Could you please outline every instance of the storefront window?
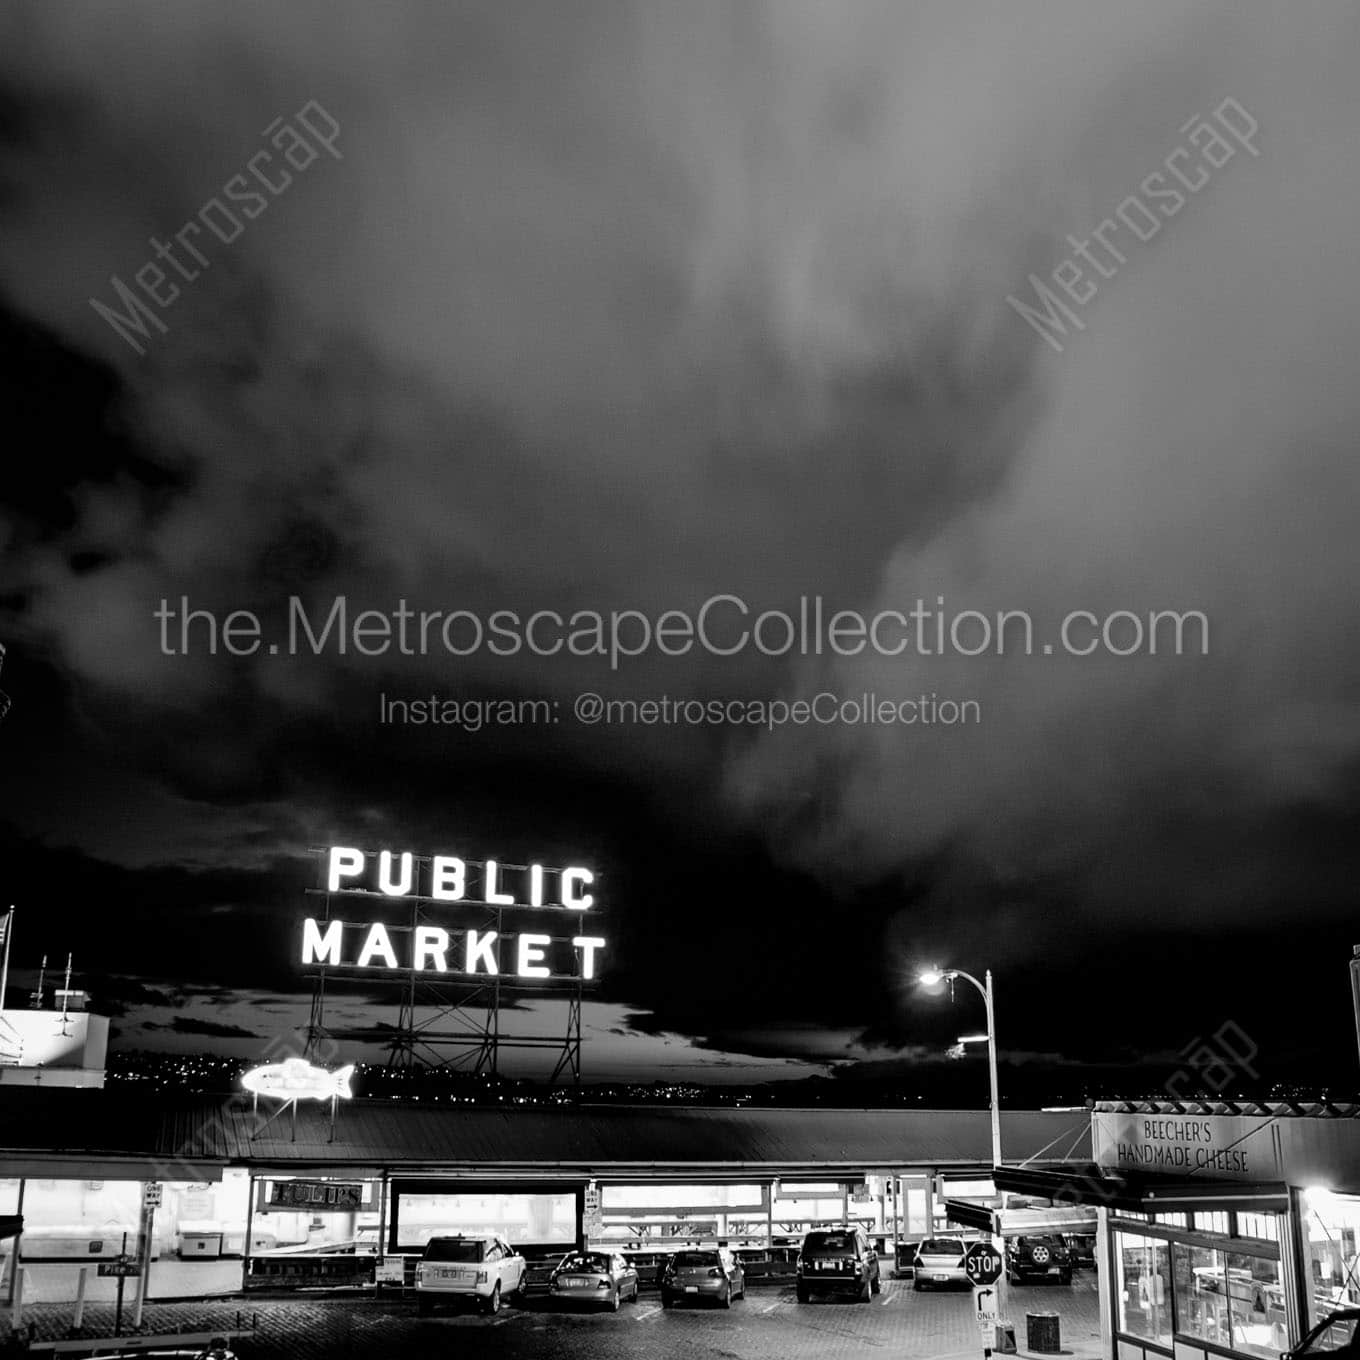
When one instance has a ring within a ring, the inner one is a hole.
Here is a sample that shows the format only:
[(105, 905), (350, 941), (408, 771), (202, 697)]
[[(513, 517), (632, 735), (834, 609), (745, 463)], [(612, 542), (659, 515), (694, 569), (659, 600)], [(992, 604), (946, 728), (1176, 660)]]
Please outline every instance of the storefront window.
[(1181, 1334), (1210, 1342), (1226, 1348), (1231, 1344), (1223, 1254), (1216, 1250), (1176, 1243), (1172, 1245), (1172, 1253), (1177, 1329)]
[(1289, 1345), (1281, 1267), (1279, 1261), (1174, 1243), (1172, 1250), (1175, 1281), (1176, 1323), (1178, 1333), (1241, 1353), (1273, 1360)]
[(1310, 1190), (1305, 1197), (1302, 1225), (1309, 1288), (1310, 1326), (1322, 1321), (1337, 1308), (1360, 1306), (1360, 1272), (1357, 1260), (1357, 1240), (1360, 1236), (1360, 1198)]
[(763, 1245), (768, 1220), (764, 1188), (758, 1184), (608, 1184), (601, 1188), (602, 1232), (591, 1234), (592, 1245), (596, 1240), (623, 1248), (664, 1246), (673, 1239), (696, 1240), (718, 1237), (742, 1244), (755, 1235)]
[(1289, 1344), (1280, 1262), (1256, 1257), (1229, 1253), (1225, 1259), (1229, 1302), (1229, 1319), (1232, 1331), (1232, 1349), (1243, 1353), (1275, 1360)]
[(1278, 1217), (1273, 1214), (1238, 1213), (1237, 1218), (1237, 1232), (1240, 1237), (1275, 1242), (1279, 1241)]
[(1167, 1242), (1120, 1232), (1116, 1236), (1116, 1263), (1120, 1304), (1120, 1329), (1128, 1335), (1171, 1346), (1172, 1336), (1169, 1259)]
[(416, 1193), (400, 1190), (397, 1212), (398, 1251), (420, 1251), (433, 1235), (498, 1235), (515, 1246), (558, 1245), (574, 1243), (577, 1235), (577, 1202), (575, 1192), (504, 1192), (454, 1187), (435, 1193)]
[[(251, 1223), (252, 1254), (337, 1250), (376, 1251), (379, 1235), (377, 1213), (379, 1183), (375, 1180), (353, 1182), (337, 1180), (265, 1177), (256, 1181), (254, 1211)], [(192, 1214), (192, 1207), (186, 1202), (185, 1213)], [(189, 1230), (197, 1229), (198, 1224), (185, 1224)]]

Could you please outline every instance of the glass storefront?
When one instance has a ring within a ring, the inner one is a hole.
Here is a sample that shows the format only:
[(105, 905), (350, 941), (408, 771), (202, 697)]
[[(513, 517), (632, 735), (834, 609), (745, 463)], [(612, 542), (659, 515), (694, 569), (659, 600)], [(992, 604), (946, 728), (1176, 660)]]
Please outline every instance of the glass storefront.
[[(264, 1177), (257, 1179), (251, 1226), (251, 1253), (259, 1256), (281, 1251), (343, 1251), (376, 1252), (379, 1236), (378, 1210), (380, 1199), (380, 1183), (376, 1178), (350, 1182)], [(310, 1196), (300, 1195), (298, 1187), (306, 1187)], [(316, 1202), (312, 1206), (302, 1203), (308, 1196)], [(336, 1194), (320, 1193), (333, 1186)]]
[[(86, 1277), (86, 1296), (93, 1300), (111, 1295), (115, 1282), (96, 1274), (100, 1263), (138, 1250), (144, 1182), (132, 1180), (32, 1178), (24, 1183), (22, 1210), (24, 1231), (19, 1241), (26, 1277), (26, 1296), (35, 1302), (65, 1302), (75, 1298), (83, 1269)], [(241, 1285), (248, 1204), (248, 1175), (244, 1170), (228, 1169), (217, 1182), (161, 1182), (161, 1201), (154, 1213), (147, 1290), (149, 1299), (236, 1292)], [(18, 1180), (0, 1181), (0, 1213), (18, 1212)]]
[(577, 1237), (577, 1196), (575, 1191), (487, 1191), (451, 1188), (427, 1192), (399, 1191), (397, 1251), (420, 1252), (432, 1236), (467, 1234), (500, 1236), (515, 1246), (576, 1243)]
[(1237, 1354), (1274, 1360), (1289, 1346), (1285, 1293), (1278, 1244), (1278, 1220), (1275, 1214), (1238, 1214), (1219, 1211), (1157, 1216), (1157, 1220), (1114, 1232), (1117, 1330), (1124, 1337), (1172, 1350), (1176, 1340), (1197, 1341)]
[(1123, 1332), (1170, 1348), (1172, 1343), (1172, 1324), (1170, 1290), (1169, 1243), (1155, 1239), (1121, 1232), (1116, 1235), (1116, 1261), (1119, 1314)]
[(1312, 1190), (1303, 1194), (1301, 1226), (1305, 1257), (1304, 1266), (1308, 1285), (1309, 1326), (1314, 1325), (1339, 1308), (1360, 1307), (1360, 1274), (1357, 1245), (1360, 1240), (1360, 1198)]

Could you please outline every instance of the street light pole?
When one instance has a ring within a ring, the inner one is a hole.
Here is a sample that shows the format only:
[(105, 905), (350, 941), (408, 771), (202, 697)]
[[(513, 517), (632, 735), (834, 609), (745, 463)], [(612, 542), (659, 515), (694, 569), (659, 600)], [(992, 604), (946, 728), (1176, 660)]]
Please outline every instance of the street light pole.
[(924, 985), (932, 987), (943, 981), (962, 979), (971, 984), (983, 998), (986, 1010), (989, 1063), (992, 1164), (995, 1169), (1002, 1164), (999, 1104), (999, 1092), (995, 1011), (992, 975), (990, 968), (985, 973), (985, 984), (969, 973), (956, 969), (940, 969), (932, 967), (924, 970), (918, 978)]
[[(968, 973), (961, 970), (932, 967), (920, 973), (920, 981), (927, 986), (934, 986), (943, 981), (961, 978), (971, 984), (983, 998), (985, 1005), (989, 1065), (992, 1160), (994, 1174), (1002, 1166), (997, 1048), (993, 981), (991, 969), (984, 971), (985, 983)], [(1009, 1317), (1009, 1289), (1006, 1283), (998, 1281), (998, 1303), (1002, 1318)], [(992, 1243), (1004, 1259), (1004, 1238), (1000, 1232), (999, 1212), (993, 1219)]]
[(992, 971), (988, 969), (985, 974), (985, 993), (989, 1054), (992, 1152), (994, 1169), (1002, 1165), (997, 1048)]

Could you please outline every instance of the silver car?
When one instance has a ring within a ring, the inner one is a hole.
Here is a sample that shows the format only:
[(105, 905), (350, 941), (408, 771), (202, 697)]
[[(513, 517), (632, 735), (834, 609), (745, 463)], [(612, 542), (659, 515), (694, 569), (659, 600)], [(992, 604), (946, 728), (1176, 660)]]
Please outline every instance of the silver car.
[(951, 1237), (928, 1238), (918, 1245), (915, 1256), (913, 1288), (918, 1291), (931, 1287), (969, 1285), (970, 1281), (964, 1268), (964, 1257), (967, 1245), (962, 1238)]
[(619, 1254), (596, 1250), (568, 1253), (553, 1271), (549, 1285), (550, 1296), (556, 1301), (605, 1306), (617, 1312), (623, 1300), (637, 1301), (639, 1288), (638, 1272)]
[(670, 1308), (682, 1300), (711, 1300), (721, 1307), (729, 1308), (734, 1300), (745, 1298), (745, 1281), (743, 1269), (731, 1251), (724, 1248), (684, 1250), (676, 1253), (668, 1259), (661, 1276), (662, 1307)]

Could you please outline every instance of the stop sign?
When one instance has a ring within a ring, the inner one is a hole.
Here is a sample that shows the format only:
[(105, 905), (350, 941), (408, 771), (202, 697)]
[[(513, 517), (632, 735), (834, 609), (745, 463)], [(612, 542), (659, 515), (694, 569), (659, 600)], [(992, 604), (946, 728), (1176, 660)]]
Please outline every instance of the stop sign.
[(966, 1251), (963, 1262), (964, 1269), (970, 1280), (975, 1286), (983, 1286), (995, 1283), (1000, 1277), (1003, 1267), (1002, 1255), (989, 1241), (978, 1241), (970, 1245)]

